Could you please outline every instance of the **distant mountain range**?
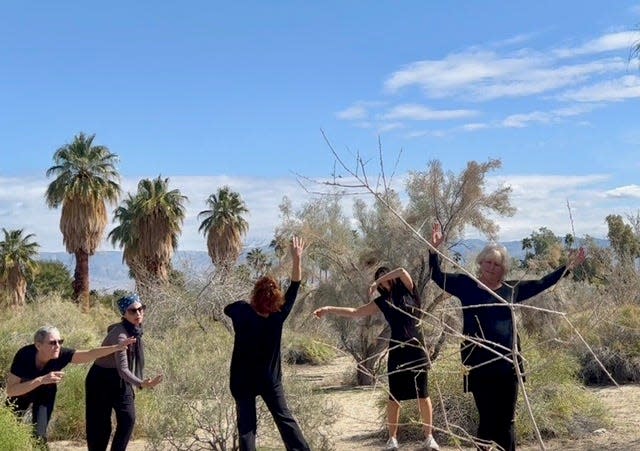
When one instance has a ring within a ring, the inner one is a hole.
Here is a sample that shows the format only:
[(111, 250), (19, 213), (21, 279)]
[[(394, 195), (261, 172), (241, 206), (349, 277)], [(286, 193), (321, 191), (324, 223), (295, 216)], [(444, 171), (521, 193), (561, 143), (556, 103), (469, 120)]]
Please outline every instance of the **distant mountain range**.
[[(135, 286), (133, 280), (129, 278), (128, 268), (122, 261), (122, 251), (104, 251), (97, 253), (90, 258), (90, 285), (92, 289), (108, 292), (118, 289), (131, 289)], [(173, 265), (177, 270), (200, 274), (213, 269), (210, 259), (206, 251), (178, 251), (173, 259)], [(468, 239), (451, 249), (458, 252), (464, 257), (476, 255), (485, 245), (486, 241), (478, 239)], [(41, 252), (39, 256), (40, 260), (55, 261), (60, 261), (73, 273), (75, 266), (74, 255), (63, 252)], [(522, 259), (524, 255), (521, 241), (501, 242), (513, 258)], [(608, 240), (596, 239), (598, 246), (608, 247)], [(266, 245), (263, 250), (267, 255), (273, 251)], [(246, 252), (240, 258), (241, 263), (245, 262)]]

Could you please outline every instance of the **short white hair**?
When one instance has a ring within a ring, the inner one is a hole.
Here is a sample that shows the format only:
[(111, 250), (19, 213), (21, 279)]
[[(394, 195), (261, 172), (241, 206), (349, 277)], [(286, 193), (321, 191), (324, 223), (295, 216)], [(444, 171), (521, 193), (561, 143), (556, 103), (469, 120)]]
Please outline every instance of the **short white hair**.
[(46, 325), (41, 327), (35, 332), (34, 337), (34, 343), (43, 343), (47, 337), (51, 334), (55, 334), (60, 335), (59, 330), (54, 326), (50, 325)]
[(480, 276), (481, 274), (481, 269), (480, 267), (483, 261), (485, 261), (487, 256), (492, 253), (498, 253), (501, 257), (501, 263), (504, 270), (503, 275), (503, 279), (510, 270), (510, 265), (511, 261), (506, 247), (495, 242), (491, 242), (484, 247), (476, 257), (475, 262), (478, 267), (477, 270), (477, 275)]

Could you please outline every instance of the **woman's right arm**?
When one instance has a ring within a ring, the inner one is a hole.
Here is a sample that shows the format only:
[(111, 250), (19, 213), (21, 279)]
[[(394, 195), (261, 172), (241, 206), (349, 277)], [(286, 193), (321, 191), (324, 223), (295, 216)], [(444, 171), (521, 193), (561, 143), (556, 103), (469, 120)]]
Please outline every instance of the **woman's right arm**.
[(374, 300), (368, 303), (356, 308), (347, 307), (327, 306), (314, 310), (314, 315), (319, 318), (321, 318), (329, 314), (349, 318), (359, 318), (373, 315), (379, 312), (379, 309)]
[[(456, 296), (456, 288), (459, 284), (460, 279), (464, 275), (452, 273), (443, 273), (441, 269), (439, 255), (431, 249), (429, 251), (429, 262), (431, 278), (439, 287), (448, 293)], [(435, 223), (432, 228), (432, 236), (431, 243), (434, 248), (438, 248), (444, 241), (444, 237), (439, 223)]]
[(62, 371), (53, 371), (42, 376), (37, 377), (33, 379), (22, 382), (20, 378), (12, 373), (8, 373), (7, 378), (6, 395), (10, 397), (15, 397), (24, 395), (34, 390), (42, 385), (49, 384), (56, 384), (61, 381), (64, 374)]

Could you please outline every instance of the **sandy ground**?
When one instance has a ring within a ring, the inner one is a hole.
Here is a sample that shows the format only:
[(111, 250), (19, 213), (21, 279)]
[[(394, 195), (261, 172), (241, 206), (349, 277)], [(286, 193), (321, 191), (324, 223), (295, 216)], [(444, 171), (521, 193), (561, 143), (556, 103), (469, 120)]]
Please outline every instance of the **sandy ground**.
[[(335, 446), (337, 451), (380, 450), (385, 442), (379, 434), (380, 421), (375, 403), (380, 393), (375, 389), (368, 387), (349, 387), (344, 385), (344, 376), (353, 363), (349, 357), (340, 357), (330, 364), (321, 366), (299, 366), (296, 371), (299, 377), (309, 380), (341, 406), (342, 413), (334, 426)], [(610, 411), (613, 423), (610, 428), (593, 432), (585, 438), (570, 441), (550, 440), (545, 443), (545, 449), (550, 450), (577, 451), (593, 451), (597, 450), (624, 451), (640, 450), (640, 385), (628, 385), (618, 388), (606, 388), (592, 389)], [(51, 451), (77, 451), (86, 449), (85, 443), (63, 442), (52, 442), (50, 446)], [(129, 444), (128, 451), (142, 451), (146, 449), (144, 441), (138, 440)], [(519, 445), (519, 451), (531, 451), (543, 449), (538, 443)], [(418, 443), (401, 443), (401, 450), (421, 450)], [(442, 451), (462, 450), (470, 451), (474, 448), (461, 448), (442, 446)]]

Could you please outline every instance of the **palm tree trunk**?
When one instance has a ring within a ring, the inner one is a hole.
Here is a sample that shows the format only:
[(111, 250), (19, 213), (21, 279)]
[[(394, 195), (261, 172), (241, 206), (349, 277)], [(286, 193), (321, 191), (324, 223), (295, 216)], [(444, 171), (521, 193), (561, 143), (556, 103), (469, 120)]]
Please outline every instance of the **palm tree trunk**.
[(77, 303), (81, 305), (84, 311), (88, 311), (90, 306), (89, 303), (89, 254), (81, 250), (75, 253), (76, 264), (74, 274), (73, 288), (74, 292), (74, 297)]

